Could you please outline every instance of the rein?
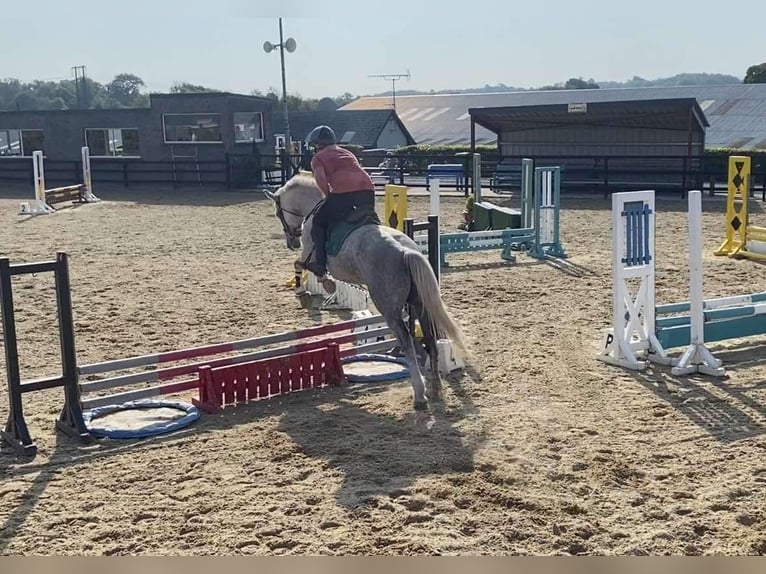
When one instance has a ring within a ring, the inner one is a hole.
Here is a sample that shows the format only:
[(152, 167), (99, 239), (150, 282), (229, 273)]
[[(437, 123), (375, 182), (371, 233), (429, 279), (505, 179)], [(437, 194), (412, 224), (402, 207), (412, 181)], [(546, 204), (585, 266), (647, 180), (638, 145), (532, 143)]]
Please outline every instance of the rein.
[[(282, 225), (284, 233), (291, 238), (301, 238), (303, 225), (308, 219), (314, 215), (324, 202), (324, 200), (319, 201), (302, 220), (300, 226), (293, 229), (289, 227), (284, 217), (284, 212), (301, 218), (301, 214), (282, 207), (279, 196), (275, 197), (275, 202), (277, 209), (277, 216)], [(305, 260), (300, 263), (305, 268), (313, 253), (313, 248)]]

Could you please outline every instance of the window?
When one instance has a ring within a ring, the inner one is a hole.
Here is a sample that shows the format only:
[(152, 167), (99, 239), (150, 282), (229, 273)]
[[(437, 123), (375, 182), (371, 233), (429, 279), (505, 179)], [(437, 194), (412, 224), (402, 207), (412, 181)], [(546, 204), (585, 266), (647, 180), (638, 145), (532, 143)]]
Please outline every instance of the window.
[(262, 112), (234, 112), (233, 118), (235, 138), (235, 142), (259, 142), (264, 140)]
[(222, 142), (220, 114), (206, 114), (191, 113), (187, 114), (163, 114), (163, 122), (165, 143), (218, 143)]
[(43, 150), (43, 141), (44, 139), (43, 130), (0, 129), (0, 156), (31, 156), (34, 151)]
[(139, 144), (138, 129), (134, 128), (87, 128), (85, 132), (86, 145), (88, 146), (91, 156), (98, 157), (139, 157)]

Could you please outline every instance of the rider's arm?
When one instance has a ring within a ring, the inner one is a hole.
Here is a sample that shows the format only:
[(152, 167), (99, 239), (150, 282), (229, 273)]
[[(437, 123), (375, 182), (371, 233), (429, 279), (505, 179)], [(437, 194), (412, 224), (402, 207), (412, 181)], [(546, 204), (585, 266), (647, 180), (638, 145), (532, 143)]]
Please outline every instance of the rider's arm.
[(323, 165), (319, 164), (314, 170), (314, 174), (317, 184), (322, 192), (327, 196), (330, 194), (329, 184), (325, 170)]
[(320, 160), (319, 162), (316, 157), (312, 159), (312, 164), (311, 164), (313, 173), (318, 186), (325, 196), (328, 196), (330, 192), (329, 189), (329, 185), (324, 167)]

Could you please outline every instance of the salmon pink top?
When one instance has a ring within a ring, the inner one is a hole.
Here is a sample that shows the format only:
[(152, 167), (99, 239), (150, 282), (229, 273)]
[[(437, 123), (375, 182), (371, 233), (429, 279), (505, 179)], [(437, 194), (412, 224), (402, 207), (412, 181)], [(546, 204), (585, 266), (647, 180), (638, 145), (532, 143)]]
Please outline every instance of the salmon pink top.
[(360, 165), (355, 155), (351, 152), (335, 145), (330, 145), (319, 150), (312, 159), (311, 167), (318, 185), (325, 195), (332, 193), (345, 193), (357, 191), (375, 191), (374, 183), (367, 173)]

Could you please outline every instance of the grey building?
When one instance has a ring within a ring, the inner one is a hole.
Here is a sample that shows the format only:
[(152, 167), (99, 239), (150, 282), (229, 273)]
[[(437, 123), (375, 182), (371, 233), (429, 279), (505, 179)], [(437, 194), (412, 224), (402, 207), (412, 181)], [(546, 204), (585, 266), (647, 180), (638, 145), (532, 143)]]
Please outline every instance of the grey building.
[(503, 177), (519, 171), (521, 158), (530, 157), (540, 162), (558, 165), (562, 168), (562, 187), (611, 188), (644, 185), (685, 189), (689, 183), (701, 184), (706, 129), (710, 126), (695, 98), (665, 99), (515, 106), (469, 109), (472, 149), (475, 149), (477, 125), (496, 135), (498, 144), (498, 163), (495, 179), (502, 183)]
[(470, 109), (471, 133), (475, 134), (477, 124), (496, 135), (500, 156), (675, 156), (700, 157), (705, 151), (705, 130), (710, 125), (695, 98), (678, 98), (672, 99), (516, 106)]
[(92, 158), (133, 158), (148, 161), (166, 161), (181, 158), (215, 161), (224, 159), (226, 154), (245, 155), (273, 153), (271, 121), (274, 102), (267, 98), (216, 92), (181, 94), (151, 94), (149, 108), (92, 110), (16, 111), (0, 112), (0, 158), (31, 156), (34, 150), (43, 150), (46, 159), (75, 161), (79, 160), (81, 147), (87, 145)]
[[(328, 125), (335, 132), (340, 144), (359, 146), (365, 149), (391, 149), (402, 146), (413, 145), (415, 140), (394, 110), (368, 110), (297, 112), (289, 112), (289, 119), (292, 140), (303, 142), (310, 131), (318, 125)], [(273, 114), (274, 133), (284, 133), (284, 114), (280, 111)]]

